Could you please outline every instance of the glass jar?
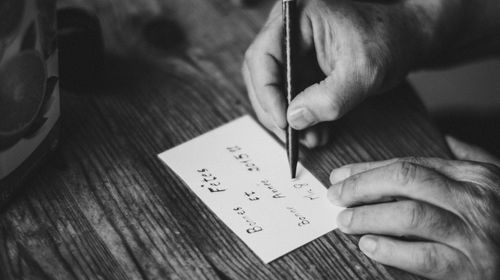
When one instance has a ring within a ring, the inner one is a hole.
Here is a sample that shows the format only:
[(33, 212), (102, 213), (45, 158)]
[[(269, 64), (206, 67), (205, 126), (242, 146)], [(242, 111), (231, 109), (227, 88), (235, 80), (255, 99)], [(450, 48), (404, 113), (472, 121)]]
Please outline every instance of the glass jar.
[(30, 174), (57, 145), (60, 119), (60, 106), (57, 40), (56, 15), (56, 5), (55, 0), (0, 0), (0, 208), (4, 205), (19, 188), (24, 179)]

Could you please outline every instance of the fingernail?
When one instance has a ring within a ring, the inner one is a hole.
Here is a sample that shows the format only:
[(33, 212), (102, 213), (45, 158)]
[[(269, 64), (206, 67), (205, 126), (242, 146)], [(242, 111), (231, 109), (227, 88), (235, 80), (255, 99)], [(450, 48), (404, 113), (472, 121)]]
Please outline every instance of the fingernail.
[(377, 244), (377, 241), (372, 237), (368, 237), (364, 236), (360, 241), (359, 246), (362, 251), (368, 254), (370, 254), (374, 252), (376, 248)]
[(317, 147), (319, 143), (318, 138), (318, 137), (314, 132), (310, 131), (308, 132), (307, 132), (301, 142), (308, 148), (311, 149)]
[(347, 209), (338, 214), (337, 220), (341, 228), (346, 229), (350, 226), (352, 219), (353, 214), (353, 210), (351, 209)]
[(291, 126), (295, 129), (300, 130), (310, 126), (311, 125), (315, 123), (315, 119), (312, 113), (308, 109), (304, 108), (298, 108), (294, 110), (289, 114), (289, 119), (288, 119), (290, 126)]
[(335, 184), (340, 182), (350, 177), (350, 169), (345, 167), (341, 167), (333, 170), (332, 171), (330, 175), (330, 180), (331, 184)]
[(335, 184), (331, 186), (329, 191), (328, 192), (328, 197), (329, 199), (333, 204), (340, 205), (340, 199), (342, 191), (343, 185), (341, 184)]

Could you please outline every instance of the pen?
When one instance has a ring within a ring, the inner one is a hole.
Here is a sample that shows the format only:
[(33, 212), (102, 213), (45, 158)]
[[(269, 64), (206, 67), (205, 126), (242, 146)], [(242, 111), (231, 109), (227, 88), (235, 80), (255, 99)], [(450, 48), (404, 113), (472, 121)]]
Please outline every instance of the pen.
[[(284, 86), (287, 102), (287, 108), (296, 95), (296, 93), (295, 62), (297, 46), (297, 23), (298, 25), (297, 16), (297, 9), (296, 0), (282, 0), (283, 8), (283, 24), (284, 40), (283, 40), (285, 60), (284, 78), (285, 86)], [(296, 171), (298, 159), (298, 131), (295, 130), (288, 125), (286, 130), (286, 142), (287, 154), (289, 162), (291, 175), (292, 180), (296, 177)]]

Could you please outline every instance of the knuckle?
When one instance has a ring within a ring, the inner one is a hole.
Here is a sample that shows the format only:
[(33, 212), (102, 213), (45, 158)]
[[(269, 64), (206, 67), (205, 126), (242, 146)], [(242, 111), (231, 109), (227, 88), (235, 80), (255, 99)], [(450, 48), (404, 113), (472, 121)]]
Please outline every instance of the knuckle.
[(449, 214), (446, 212), (437, 212), (431, 211), (425, 214), (426, 218), (425, 222), (429, 232), (436, 236), (440, 236), (442, 238), (454, 238), (458, 236), (463, 236), (466, 238), (471, 235), (465, 231), (461, 220), (457, 219), (454, 214)]
[(415, 164), (407, 161), (400, 161), (395, 164), (396, 169), (394, 173), (395, 179), (398, 182), (403, 186), (411, 185), (417, 178), (419, 169), (418, 165)]
[(377, 89), (381, 87), (384, 81), (386, 76), (383, 65), (372, 53), (380, 53), (369, 48), (363, 45), (361, 53), (355, 66), (359, 74), (357, 76), (359, 77), (360, 83), (365, 90), (365, 91), (369, 91), (373, 89)]
[(354, 175), (347, 179), (342, 182), (342, 187), (343, 195), (348, 194), (350, 194), (351, 197), (357, 197), (360, 195), (359, 184), (360, 176), (358, 175)]
[(384, 78), (384, 76), (383, 72), (379, 66), (377, 64), (370, 61), (366, 61), (362, 63), (363, 74), (361, 75), (362, 83), (363, 84), (365, 89), (367, 90), (380, 87)]
[(407, 162), (415, 164), (423, 164), (423, 159), (418, 157), (412, 156), (408, 157), (406, 157), (401, 159), (401, 161)]
[[(437, 269), (439, 274), (444, 275), (448, 275), (453, 272), (457, 271), (457, 265), (451, 260), (445, 259), (441, 261), (440, 264)], [(472, 279), (470, 278), (465, 278), (468, 279)]]
[(370, 212), (360, 209), (356, 208), (352, 208), (352, 215), (350, 219), (348, 221), (348, 227), (354, 230), (357, 230), (364, 227), (369, 221), (368, 220), (370, 217)]
[[(443, 278), (448, 279), (451, 275), (455, 275), (459, 269), (460, 262), (457, 262), (456, 256), (452, 254), (440, 254), (439, 248), (435, 245), (431, 245), (422, 248), (420, 253), (421, 257), (418, 259), (417, 268), (423, 275), (433, 276), (437, 278)], [(469, 277), (464, 279), (470, 279)]]
[(406, 228), (409, 229), (414, 230), (418, 228), (422, 225), (422, 222), (425, 217), (425, 208), (421, 203), (414, 201), (408, 201), (405, 205), (405, 209), (403, 210), (406, 214), (408, 218), (409, 219), (405, 219), (406, 223)]
[(361, 212), (356, 210), (352, 210), (352, 215), (350, 219), (347, 222), (346, 226), (351, 229), (355, 229), (359, 227), (359, 225), (365, 224), (363, 222), (364, 218), (364, 214)]
[(421, 255), (419, 259), (418, 260), (418, 269), (423, 273), (426, 275), (431, 275), (436, 274), (439, 270), (440, 272), (440, 263), (437, 250), (435, 246), (426, 246), (421, 249)]

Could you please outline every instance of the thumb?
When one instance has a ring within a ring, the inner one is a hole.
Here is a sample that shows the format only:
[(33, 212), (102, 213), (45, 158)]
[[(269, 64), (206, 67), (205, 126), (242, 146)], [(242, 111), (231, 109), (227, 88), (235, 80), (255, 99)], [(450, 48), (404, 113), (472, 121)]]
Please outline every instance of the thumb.
[(500, 167), (500, 160), (485, 150), (479, 147), (465, 143), (451, 136), (447, 135), (446, 140), (448, 144), (450, 149), (456, 158), (460, 160), (467, 160), (488, 163), (494, 164)]
[(287, 116), (288, 122), (293, 129), (301, 130), (314, 125), (320, 122), (336, 120), (363, 100), (366, 95), (367, 90), (363, 87), (363, 83), (357, 83), (353, 75), (349, 80), (345, 71), (341, 71), (335, 70), (326, 79), (305, 89), (304, 91), (297, 95), (291, 103), (287, 111)]

